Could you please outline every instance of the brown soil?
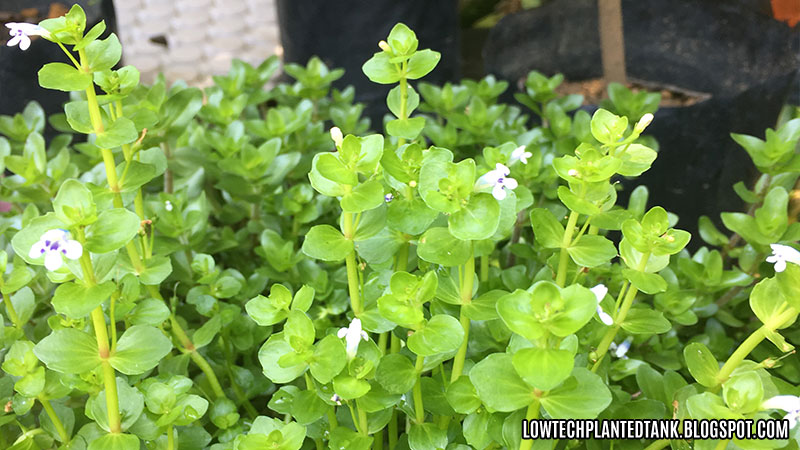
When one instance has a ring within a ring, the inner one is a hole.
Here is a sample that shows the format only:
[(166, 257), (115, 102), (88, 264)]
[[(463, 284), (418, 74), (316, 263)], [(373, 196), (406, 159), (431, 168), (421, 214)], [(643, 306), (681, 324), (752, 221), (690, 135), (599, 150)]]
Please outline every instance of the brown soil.
[[(670, 86), (658, 85), (642, 81), (634, 80), (630, 80), (625, 86), (635, 92), (645, 91), (652, 92), (656, 92), (661, 94), (660, 107), (676, 107), (689, 106), (705, 100), (709, 98), (710, 94), (692, 91)], [(591, 80), (575, 81), (564, 81), (556, 90), (556, 92), (563, 95), (572, 94), (579, 94), (583, 96), (585, 105), (597, 105), (604, 99), (608, 99), (605, 80), (600, 78)]]

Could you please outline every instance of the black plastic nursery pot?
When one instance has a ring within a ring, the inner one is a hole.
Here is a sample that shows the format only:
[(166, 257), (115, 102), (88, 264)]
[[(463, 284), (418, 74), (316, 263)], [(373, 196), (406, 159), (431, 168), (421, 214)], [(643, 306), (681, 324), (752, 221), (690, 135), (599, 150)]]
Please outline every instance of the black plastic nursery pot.
[(385, 98), (391, 86), (378, 85), (370, 82), (361, 70), (362, 65), (375, 53), (381, 50), (376, 46), (380, 40), (385, 38), (396, 23), (402, 22), (415, 31), (420, 42), (420, 47), (433, 49), (441, 53), (441, 59), (436, 69), (425, 77), (425, 81), (438, 84), (459, 79), (458, 0), (452, 0), (277, 0), (277, 10), (285, 62), (304, 64), (313, 56), (319, 56), (329, 68), (345, 68), (345, 75), (333, 84), (336, 88), (343, 88), (349, 85), (355, 86), (357, 101), (366, 103), (365, 115), (372, 119), (372, 128), (380, 128), (380, 121), (386, 112)]
[[(0, 24), (3, 45), (0, 45), (0, 115), (12, 115), (21, 111), (29, 101), (35, 100), (43, 107), (47, 115), (63, 112), (63, 105), (69, 98), (68, 93), (46, 89), (39, 86), (36, 74), (43, 65), (55, 61), (69, 63), (66, 56), (58, 46), (41, 38), (34, 38), (29, 48), (23, 51), (17, 47), (9, 47), (4, 44), (8, 37), (8, 28)], [(25, 21), (24, 17), (33, 9), (38, 10), (38, 20), (46, 19), (55, 1), (51, 0), (0, 0), (0, 17), (4, 23)], [(106, 20), (107, 30), (116, 30), (113, 4), (111, 0), (94, 1), (90, 0), (72, 2), (62, 2), (61, 8), (67, 8), (74, 3), (80, 4), (87, 16), (87, 29), (102, 20)], [(26, 14), (21, 13), (27, 9)]]
[[(650, 170), (628, 184), (619, 197), (623, 203), (632, 187), (642, 184), (650, 188), (650, 204), (658, 204), (679, 215), (681, 228), (694, 232), (701, 214), (718, 221), (719, 212), (740, 210), (743, 204), (731, 188), (739, 180), (751, 185), (755, 170), (747, 154), (728, 136), (732, 132), (750, 134), (763, 138), (766, 128), (775, 126), (782, 105), (792, 91), (800, 90), (800, 84), (794, 79), (798, 66), (800, 32), (752, 10), (716, 2), (689, 0), (622, 0), (626, 61), (628, 78), (663, 86), (710, 94), (709, 98), (689, 106), (660, 108), (648, 130), (660, 143), (660, 155)], [(491, 32), (483, 52), (487, 71), (516, 85), (532, 69), (548, 75), (563, 73), (567, 80), (578, 81), (602, 77), (596, 0), (558, 0), (534, 9), (505, 17)]]

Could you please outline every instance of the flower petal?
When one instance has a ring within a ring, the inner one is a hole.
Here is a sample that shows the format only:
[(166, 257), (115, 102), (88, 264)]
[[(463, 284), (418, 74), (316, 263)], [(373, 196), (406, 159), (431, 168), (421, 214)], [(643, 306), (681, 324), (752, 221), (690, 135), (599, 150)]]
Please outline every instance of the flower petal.
[(601, 302), (608, 292), (608, 288), (603, 284), (598, 284), (590, 289), (594, 294), (595, 295), (598, 302), (598, 303)]
[(500, 184), (496, 184), (492, 190), (492, 195), (498, 200), (502, 200), (506, 197), (506, 193), (504, 187)]
[(83, 252), (81, 244), (75, 240), (66, 240), (63, 246), (64, 255), (68, 258), (72, 260), (76, 260), (81, 257)]
[(54, 271), (58, 270), (63, 265), (63, 261), (60, 252), (48, 251), (45, 256), (45, 266), (47, 270)]
[(338, 332), (337, 331), (337, 336), (340, 338), (344, 338), (348, 333), (348, 328), (340, 328)]
[(28, 49), (29, 48), (31, 44), (31, 40), (28, 36), (24, 34), (20, 36), (20, 41), (19, 48), (24, 51)]
[(41, 257), (46, 249), (46, 246), (43, 240), (40, 240), (32, 246), (29, 252), (29, 258), (35, 259)]
[(596, 310), (601, 322), (608, 326), (614, 325), (613, 324), (613, 318), (608, 314), (598, 305)]
[(505, 187), (512, 190), (517, 188), (518, 187), (518, 183), (515, 179), (511, 178), (505, 178), (503, 183)]
[(762, 403), (761, 407), (764, 409), (779, 409), (790, 412), (800, 411), (800, 397), (792, 395), (779, 395), (770, 398)]
[(61, 240), (66, 238), (67, 234), (66, 230), (60, 229), (52, 229), (42, 234), (40, 240), (44, 241), (48, 241), (52, 242)]
[(777, 272), (783, 272), (786, 268), (786, 261), (783, 259), (779, 259), (775, 264), (773, 269)]
[(7, 42), (7, 46), (11, 47), (19, 44), (22, 38), (22, 35), (17, 35), (15, 36)]

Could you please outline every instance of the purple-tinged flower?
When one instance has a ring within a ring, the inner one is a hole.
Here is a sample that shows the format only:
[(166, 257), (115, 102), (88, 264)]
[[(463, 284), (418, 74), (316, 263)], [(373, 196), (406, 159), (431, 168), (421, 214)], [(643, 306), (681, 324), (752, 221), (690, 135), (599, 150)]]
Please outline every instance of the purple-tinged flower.
[(75, 240), (68, 239), (69, 234), (66, 230), (60, 229), (52, 229), (43, 234), (38, 242), (32, 246), (29, 253), (29, 257), (33, 259), (38, 258), (43, 256), (45, 266), (48, 270), (53, 271), (58, 270), (63, 264), (63, 257), (73, 260), (77, 260), (81, 257), (83, 250), (81, 244)]

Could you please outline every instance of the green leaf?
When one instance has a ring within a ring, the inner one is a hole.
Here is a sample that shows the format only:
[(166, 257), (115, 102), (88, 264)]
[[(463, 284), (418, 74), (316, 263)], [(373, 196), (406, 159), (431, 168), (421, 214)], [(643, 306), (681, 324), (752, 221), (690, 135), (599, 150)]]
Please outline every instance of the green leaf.
[(140, 228), (140, 220), (138, 215), (124, 208), (114, 208), (104, 211), (99, 214), (96, 221), (86, 229), (86, 250), (96, 253), (107, 253), (118, 249), (124, 246), (129, 242), (137, 235)]
[(609, 261), (617, 255), (616, 249), (613, 243), (609, 240), (602, 236), (594, 235), (582, 235), (576, 243), (566, 249), (575, 263), (584, 267), (595, 267), (603, 264)]
[(92, 194), (81, 182), (75, 179), (67, 179), (61, 186), (53, 202), (54, 211), (58, 219), (69, 226), (88, 225), (95, 221), (97, 211)]
[(152, 298), (139, 301), (128, 317), (133, 325), (159, 325), (168, 319), (170, 315), (170, 311), (163, 301)]
[(411, 390), (416, 382), (417, 378), (417, 373), (412, 362), (405, 356), (398, 353), (394, 353), (382, 357), (376, 371), (376, 379), (381, 386), (388, 392), (396, 394), (403, 394)]
[(109, 363), (117, 370), (127, 375), (136, 375), (141, 374), (155, 367), (172, 349), (171, 341), (158, 329), (152, 326), (144, 325), (135, 325), (128, 328), (119, 339), (115, 352), (109, 357)]
[(513, 356), (513, 365), (517, 373), (529, 384), (543, 391), (551, 390), (559, 385), (570, 376), (574, 365), (574, 356), (569, 350), (537, 348), (524, 348), (517, 351)]
[(101, 364), (96, 339), (85, 332), (68, 328), (56, 330), (36, 344), (33, 350), (38, 359), (44, 363), (49, 369), (66, 374), (78, 374), (92, 370)]
[(39, 84), (44, 88), (65, 91), (82, 91), (92, 86), (92, 77), (90, 73), (80, 71), (71, 65), (63, 63), (48, 63), (41, 68), (38, 73)]
[(352, 400), (363, 396), (367, 394), (371, 388), (370, 384), (367, 381), (344, 374), (337, 377), (333, 380), (333, 385), (334, 391), (344, 400)]
[(639, 290), (648, 294), (654, 294), (666, 291), (668, 286), (665, 280), (660, 275), (653, 273), (648, 273), (626, 268), (622, 272), (624, 277), (628, 280)]
[[(783, 304), (794, 292), (780, 289), (783, 284), (789, 285), (788, 281), (791, 277), (793, 273), (800, 272), (800, 266), (796, 270), (792, 264), (787, 264), (787, 269), (774, 278), (766, 278), (755, 285), (751, 292), (749, 302), (751, 308), (760, 321), (765, 324), (774, 322), (776, 318), (784, 312)], [(791, 325), (791, 321), (784, 326)]]
[(358, 213), (375, 208), (384, 203), (384, 196), (383, 187), (379, 181), (371, 180), (356, 186), (353, 190), (342, 197), (340, 204), (344, 212), (354, 213)]
[(683, 351), (688, 370), (698, 383), (707, 387), (714, 387), (718, 385), (716, 378), (719, 371), (719, 364), (711, 352), (704, 344), (697, 342), (693, 342), (686, 346)]
[[(122, 193), (135, 191), (150, 181), (157, 176), (161, 174), (155, 165), (143, 163), (136, 160), (122, 163), (118, 168), (120, 179), (119, 191)], [(120, 175), (125, 174), (124, 178)]]
[(114, 282), (109, 281), (98, 285), (88, 286), (78, 282), (71, 282), (63, 283), (56, 288), (52, 300), (52, 304), (55, 311), (72, 319), (80, 319), (84, 318), (109, 298), (111, 294), (116, 288)]
[(628, 126), (628, 121), (627, 117), (621, 117), (601, 108), (596, 111), (592, 117), (591, 122), (591, 131), (593, 136), (599, 141), (604, 144), (614, 144), (621, 139)]
[(417, 138), (425, 126), (425, 117), (413, 117), (415, 118), (397, 119), (389, 121), (386, 125), (386, 130), (388, 134), (395, 137), (413, 140)]
[(739, 413), (746, 414), (752, 413), (761, 410), (761, 404), (764, 399), (764, 387), (760, 376), (754, 371), (737, 373), (730, 377), (723, 385), (723, 397), (727, 406), (734, 411)]
[(420, 356), (427, 356), (454, 351), (460, 346), (464, 338), (464, 330), (458, 320), (451, 316), (444, 314), (439, 314), (433, 316), (422, 329), (415, 332), (408, 339), (407, 344), (409, 349), (416, 354)]
[(491, 409), (503, 412), (511, 412), (527, 406), (534, 400), (533, 388), (527, 385), (514, 369), (511, 355), (503, 353), (492, 353), (476, 364), (469, 372), (469, 377), (483, 403)]
[(358, 184), (358, 179), (355, 171), (349, 168), (333, 153), (323, 153), (317, 155), (315, 167), (319, 174), (331, 181), (346, 185), (354, 185)]
[(222, 321), (219, 315), (213, 316), (200, 327), (192, 336), (192, 341), (196, 349), (197, 348), (202, 348), (209, 344), (222, 328)]
[(571, 376), (559, 387), (547, 393), (541, 400), (541, 405), (553, 419), (594, 419), (611, 403), (612, 397), (608, 388), (601, 378), (597, 375), (584, 368), (576, 368)]
[(95, 40), (87, 45), (85, 51), (90, 70), (96, 72), (111, 69), (120, 61), (122, 51), (120, 42), (116, 35), (112, 33), (109, 37), (103, 40)]
[(625, 147), (625, 151), (617, 156), (622, 160), (622, 164), (617, 171), (620, 175), (631, 177), (637, 177), (649, 169), (657, 156), (656, 151), (644, 145), (634, 143)]
[(274, 383), (287, 383), (294, 380), (306, 370), (307, 364), (298, 364), (288, 367), (282, 367), (278, 364), (278, 360), (286, 354), (294, 352), (291, 346), (285, 341), (282, 332), (271, 336), (259, 351), (258, 358), (262, 366), (263, 370), (265, 376)]
[(497, 229), (500, 217), (500, 206), (496, 199), (490, 194), (486, 193), (479, 193), (471, 196), (468, 202), (463, 208), (451, 215), (448, 221), (448, 227), (451, 233), (455, 238), (463, 240), (479, 240), (491, 238)]
[(372, 82), (380, 84), (393, 84), (399, 81), (401, 76), (398, 66), (390, 61), (390, 56), (383, 52), (377, 52), (361, 67), (364, 73)]
[(435, 264), (439, 264), (445, 266), (457, 266), (465, 263), (471, 255), (471, 248), (470, 243), (456, 238), (445, 227), (435, 227), (427, 230), (419, 240), (417, 248), (417, 253), (420, 259)]
[(310, 229), (306, 236), (301, 249), (303, 253), (312, 258), (327, 261), (340, 261), (353, 251), (353, 242), (347, 239), (337, 230), (329, 225), (316, 225)]
[(101, 133), (97, 134), (97, 138), (95, 141), (95, 145), (101, 148), (110, 149), (134, 142), (138, 139), (138, 133), (134, 123), (130, 120), (124, 117), (119, 117)]
[(112, 433), (103, 435), (99, 438), (92, 441), (89, 445), (87, 450), (138, 450), (140, 447), (140, 443), (138, 437), (132, 434)]
[(659, 334), (668, 332), (672, 327), (670, 322), (664, 317), (662, 312), (653, 310), (648, 308), (634, 308), (629, 311), (621, 325), (623, 329), (633, 334)]
[(441, 58), (440, 53), (429, 49), (426, 49), (415, 52), (408, 61), (406, 76), (409, 79), (418, 79), (430, 73), (436, 66)]
[(445, 395), (450, 406), (459, 414), (469, 414), (477, 410), (481, 405), (481, 401), (477, 394), (476, 390), (468, 376), (461, 376), (455, 381), (451, 383), (447, 386)]
[(317, 343), (314, 347), (314, 351), (313, 356), (309, 363), (311, 373), (314, 378), (322, 384), (328, 384), (345, 368), (347, 360), (345, 348), (341, 340), (333, 335), (328, 335)]
[(544, 208), (535, 208), (531, 210), (530, 216), (535, 239), (541, 245), (546, 248), (560, 248), (561, 246), (565, 230), (563, 225), (556, 219), (550, 211)]
[(447, 430), (441, 428), (435, 424), (428, 423), (424, 424), (412, 424), (410, 431), (408, 433), (408, 443), (411, 450), (420, 450), (443, 449), (447, 446), (448, 441), (447, 434)]
[(784, 271), (777, 273), (775, 278), (786, 302), (796, 309), (800, 310), (800, 268), (797, 264), (789, 263)]

